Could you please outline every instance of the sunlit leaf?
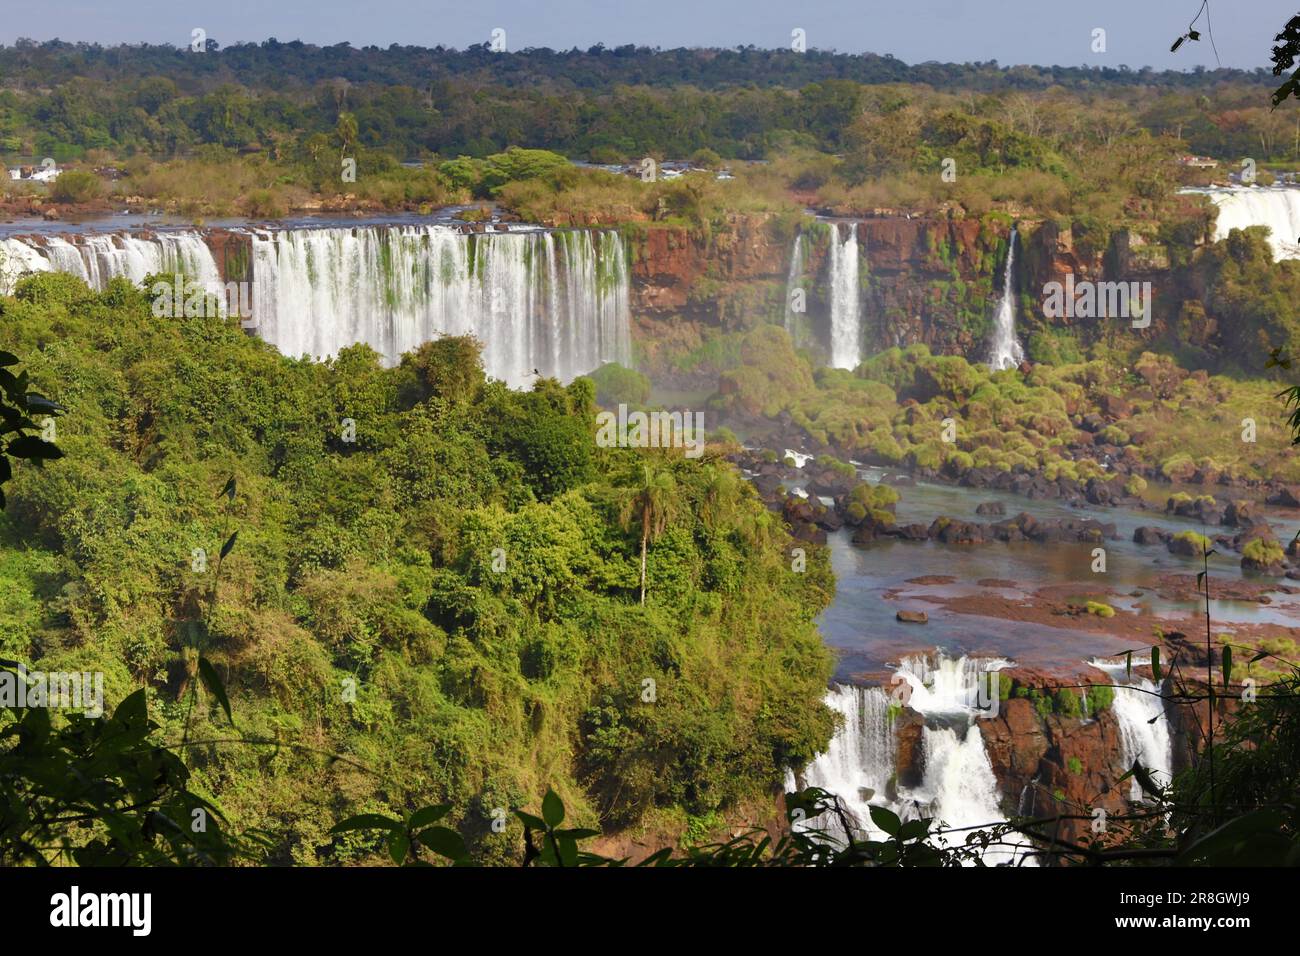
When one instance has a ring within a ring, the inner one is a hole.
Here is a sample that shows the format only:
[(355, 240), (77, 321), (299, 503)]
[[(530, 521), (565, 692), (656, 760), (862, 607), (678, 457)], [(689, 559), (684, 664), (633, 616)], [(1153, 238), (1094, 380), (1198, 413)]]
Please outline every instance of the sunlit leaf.
[(885, 807), (871, 805), (869, 809), (870, 815), (876, 826), (892, 837), (897, 837), (902, 825), (898, 816)]

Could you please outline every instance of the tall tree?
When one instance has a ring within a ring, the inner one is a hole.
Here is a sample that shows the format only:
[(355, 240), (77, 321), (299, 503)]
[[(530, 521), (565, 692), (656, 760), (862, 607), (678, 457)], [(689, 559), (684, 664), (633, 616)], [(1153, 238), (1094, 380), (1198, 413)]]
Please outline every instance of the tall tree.
[(670, 471), (647, 464), (643, 464), (643, 483), (624, 503), (620, 518), (623, 527), (629, 529), (635, 525), (641, 530), (640, 603), (645, 603), (648, 546), (660, 537), (679, 511), (679, 495), (677, 483)]

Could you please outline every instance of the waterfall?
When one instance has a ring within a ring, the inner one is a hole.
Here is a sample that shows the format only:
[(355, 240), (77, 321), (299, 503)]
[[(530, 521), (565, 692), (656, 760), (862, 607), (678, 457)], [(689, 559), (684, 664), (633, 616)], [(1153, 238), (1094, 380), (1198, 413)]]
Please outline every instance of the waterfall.
[(630, 363), (629, 277), (622, 239), (616, 232), (515, 232), (465, 236), (444, 226), (290, 230), (253, 236), (254, 313), (260, 334), (287, 355), (329, 356), (353, 342), (367, 342), (389, 361), (440, 334), (475, 335), (483, 345), (483, 363), (488, 374), (517, 387), (533, 380), (533, 368), (566, 381), (609, 362)]
[[(533, 370), (568, 381), (608, 362), (631, 364), (629, 270), (625, 246), (618, 232), (520, 230), (467, 235), (444, 225), (382, 226), (256, 230), (251, 234), (251, 328), (286, 355), (325, 358), (358, 341), (372, 346), (391, 366), (402, 354), (440, 335), (474, 335), (483, 345), (482, 360), (487, 374), (518, 388), (534, 381)], [(85, 235), (72, 242), (54, 235), (36, 242), (3, 239), (0, 283), (12, 273), (56, 270), (77, 275), (100, 291), (112, 277), (123, 276), (138, 284), (148, 275), (181, 273), (205, 286), (221, 285), (220, 270), (204, 236), (196, 231), (146, 235)]]
[(36, 248), (15, 239), (0, 239), (0, 295), (7, 295), (13, 292), (16, 282), (23, 274), (50, 271), (51, 267), (50, 260), (40, 253)]
[[(869, 804), (888, 805), (886, 794), (895, 774), (896, 741), (889, 713), (889, 699), (882, 688), (833, 684), (824, 699), (826, 705), (843, 717), (843, 726), (833, 737), (826, 752), (818, 756), (803, 772), (804, 786), (821, 788), (839, 796), (855, 822), (875, 832), (869, 816)], [(816, 825), (839, 828), (835, 821), (822, 820)]]
[(800, 232), (794, 239), (786, 286), (785, 317), (785, 329), (796, 344), (801, 336), (802, 328), (799, 316), (806, 313), (806, 303), (801, 301), (801, 307), (797, 311), (792, 304), (797, 289), (802, 294), (801, 282), (805, 266), (804, 237)]
[[(908, 706), (922, 714), (931, 715), (973, 715), (979, 708), (980, 682), (984, 673), (999, 670), (1010, 665), (1009, 661), (999, 658), (948, 657), (940, 651), (933, 654), (918, 654), (904, 656), (895, 677), (906, 682), (910, 688)], [(986, 682), (984, 689), (987, 693), (989, 686)]]
[[(1006, 820), (999, 806), (999, 789), (979, 728), (972, 723), (959, 727), (924, 727), (922, 740), (925, 771), (921, 787), (911, 796), (923, 805), (929, 804), (934, 815), (947, 828), (958, 831), (943, 837), (948, 846), (962, 846), (968, 831), (962, 828), (986, 826)], [(986, 863), (1001, 862), (1010, 858), (1015, 852), (999, 848), (989, 850)]]
[(1015, 332), (1014, 266), (1017, 231), (1013, 228), (1010, 237), (1004, 273), (1004, 288), (995, 316), (989, 367), (995, 370), (1018, 367), (1025, 359), (1025, 354)]
[(1270, 231), (1269, 240), (1275, 259), (1289, 259), (1300, 258), (1300, 189), (1284, 186), (1243, 186), (1237, 187), (1194, 191), (1207, 195), (1218, 208), (1214, 237), (1216, 241), (1226, 238), (1232, 229), (1242, 229), (1252, 226), (1267, 226)]
[(119, 234), (81, 236), (75, 244), (60, 236), (47, 236), (41, 246), (12, 238), (0, 241), (0, 253), (10, 265), (8, 278), (0, 278), (0, 292), (11, 291), (13, 282), (21, 272), (59, 271), (73, 274), (84, 280), (92, 288), (102, 291), (112, 278), (123, 277), (138, 285), (149, 275), (182, 273), (205, 286), (221, 283), (220, 273), (215, 260), (203, 236), (196, 232), (178, 232), (141, 237)]
[[(1167, 718), (1164, 714), (1164, 700), (1158, 696), (1159, 688), (1151, 680), (1129, 673), (1125, 661), (1090, 659), (1088, 663), (1106, 673), (1115, 687), (1113, 707), (1118, 723), (1121, 737), (1121, 758), (1123, 770), (1128, 771), (1136, 761), (1149, 770), (1154, 781), (1161, 786), (1168, 785), (1172, 776), (1172, 749)], [(1138, 803), (1144, 796), (1136, 778), (1130, 778), (1130, 800)], [(1150, 660), (1133, 658), (1133, 666), (1149, 665)]]
[(853, 369), (860, 363), (861, 335), (860, 318), (859, 255), (856, 223), (848, 224), (846, 237), (841, 241), (839, 224), (833, 224), (829, 260), (830, 258), (831, 366), (836, 368)]
[[(786, 787), (815, 786), (836, 794), (864, 835), (871, 840), (883, 837), (868, 815), (871, 804), (886, 807), (905, 820), (926, 816), (942, 822), (946, 828), (974, 827), (1004, 822), (999, 788), (975, 717), (982, 675), (1009, 665), (1002, 659), (949, 658), (940, 651), (933, 655), (914, 655), (903, 658), (893, 680), (895, 687), (905, 684), (911, 691), (906, 705), (926, 718), (922, 733), (922, 781), (912, 790), (897, 784), (897, 744), (889, 694), (881, 687), (832, 686), (824, 702), (845, 719), (824, 754), (819, 754), (797, 778), (791, 774)], [(985, 863), (1018, 862), (1029, 864), (1014, 846), (989, 849)], [(821, 828), (838, 837), (844, 836), (837, 822), (824, 817), (799, 824), (804, 828)], [(959, 831), (942, 838), (949, 846), (962, 846), (967, 832)]]

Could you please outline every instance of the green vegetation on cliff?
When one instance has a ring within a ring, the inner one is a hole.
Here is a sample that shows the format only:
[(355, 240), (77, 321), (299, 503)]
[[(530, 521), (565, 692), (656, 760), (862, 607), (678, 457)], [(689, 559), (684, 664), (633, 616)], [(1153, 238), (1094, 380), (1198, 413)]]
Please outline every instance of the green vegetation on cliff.
[[(427, 803), (453, 803), (452, 823), (485, 861), (514, 855), (513, 842), (492, 832), (493, 813), (534, 803), (552, 784), (585, 824), (624, 825), (661, 806), (700, 816), (779, 789), (785, 771), (825, 748), (833, 724), (821, 701), (832, 664), (813, 623), (833, 589), (825, 557), (814, 551), (805, 574), (791, 571), (786, 531), (726, 462), (595, 446), (594, 386), (583, 378), (566, 387), (545, 379), (523, 394), (484, 379), (473, 342), (438, 339), (386, 370), (366, 346), (351, 347), (325, 365), (286, 359), (227, 320), (155, 318), (144, 292), (119, 279), (98, 295), (70, 276), (51, 273), (26, 279), (0, 309), (4, 338), (38, 387), (68, 409), (56, 422), (61, 461), (16, 467), (0, 529), (0, 656), (47, 670), (103, 671), (107, 711), (143, 688), (156, 739), (178, 749), (188, 768), (190, 790), (220, 807), (237, 830), (266, 830), (272, 862), (353, 860), (378, 845), (367, 837), (329, 835), (333, 822), (356, 811), (404, 814)], [(188, 714), (200, 656), (212, 663), (233, 700), (233, 730), (212, 694)], [(644, 604), (638, 603), (643, 510), (637, 506), (648, 468), (658, 490)]]
[[(1028, 472), (1080, 480), (1132, 473), (1143, 479), (1189, 480), (1197, 476), (1300, 480), (1300, 465), (1290, 453), (1275, 382), (1186, 372), (1167, 357), (1144, 352), (1125, 370), (1110, 356), (1062, 366), (1035, 365), (1027, 376), (1016, 370), (995, 372), (958, 356), (935, 356), (923, 345), (889, 349), (871, 357), (853, 371), (814, 367), (808, 358), (794, 350), (784, 330), (767, 325), (745, 335), (741, 349), (743, 364), (723, 373), (713, 405), (728, 416), (773, 418), (784, 412), (816, 442), (877, 463), (952, 473), (954, 477), (972, 467)], [(1103, 429), (1102, 403), (1120, 420)], [(1254, 441), (1243, 441), (1244, 419), (1254, 422)], [(1102, 467), (1102, 453), (1114, 459), (1111, 472)], [(1145, 485), (1132, 481), (1132, 491), (1140, 493)]]

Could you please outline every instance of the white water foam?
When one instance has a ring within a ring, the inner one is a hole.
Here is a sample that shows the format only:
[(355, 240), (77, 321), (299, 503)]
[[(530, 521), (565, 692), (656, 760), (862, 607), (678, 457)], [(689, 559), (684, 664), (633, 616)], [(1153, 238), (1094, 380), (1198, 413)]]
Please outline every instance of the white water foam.
[[(976, 719), (982, 674), (1010, 665), (1003, 659), (950, 658), (940, 652), (934, 655), (912, 655), (903, 659), (893, 681), (896, 687), (907, 686), (907, 706), (928, 718), (922, 730), (922, 781), (910, 790), (897, 784), (897, 744), (889, 696), (883, 688), (833, 685), (825, 698), (826, 704), (845, 718), (843, 728), (835, 734), (826, 752), (818, 756), (798, 778), (791, 774), (786, 786), (816, 786), (839, 796), (861, 836), (878, 840), (885, 836), (870, 819), (871, 805), (887, 807), (904, 821), (926, 816), (942, 822), (944, 828), (957, 830), (939, 839), (948, 846), (961, 846), (968, 830), (1006, 821), (1000, 806), (1002, 798)], [(1023, 842), (1009, 838), (1011, 845), (992, 848), (984, 855), (984, 863), (1034, 864), (1022, 851)], [(806, 828), (821, 828), (840, 839), (844, 835), (837, 821), (824, 817), (799, 824)]]
[(1252, 226), (1267, 226), (1270, 231), (1269, 240), (1275, 260), (1300, 258), (1300, 189), (1287, 186), (1236, 186), (1232, 187), (1188, 191), (1206, 194), (1218, 208), (1214, 237), (1216, 241), (1226, 238), (1233, 229), (1242, 229)]
[[(1149, 679), (1129, 673), (1125, 660), (1106, 660), (1094, 658), (1087, 662), (1107, 674), (1115, 688), (1113, 708), (1118, 722), (1121, 738), (1121, 759), (1123, 768), (1126, 772), (1136, 761), (1149, 770), (1156, 785), (1165, 786), (1170, 782), (1172, 775), (1172, 747), (1168, 724), (1158, 686)], [(1145, 798), (1136, 778), (1131, 778), (1129, 799), (1139, 803)], [(1132, 666), (1150, 665), (1150, 659), (1133, 657)]]

